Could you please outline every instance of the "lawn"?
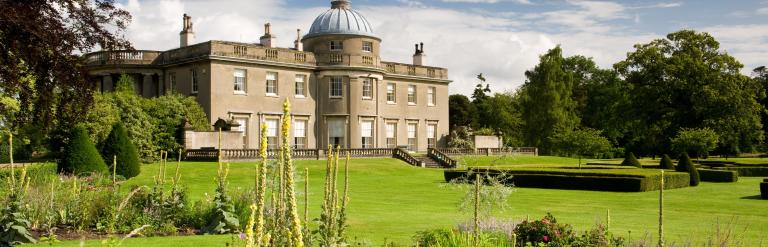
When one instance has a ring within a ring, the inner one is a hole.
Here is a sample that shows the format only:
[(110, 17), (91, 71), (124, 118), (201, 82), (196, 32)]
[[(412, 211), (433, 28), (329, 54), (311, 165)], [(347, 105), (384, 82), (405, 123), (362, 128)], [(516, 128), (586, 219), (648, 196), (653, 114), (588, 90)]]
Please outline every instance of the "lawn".
[[(381, 245), (386, 240), (406, 244), (417, 231), (451, 227), (470, 218), (458, 212), (457, 205), (464, 193), (455, 186), (444, 184), (442, 170), (411, 167), (396, 159), (354, 159), (350, 166), (351, 199), (349, 209), (349, 234), (353, 239), (364, 240), (373, 245)], [(719, 221), (721, 227), (730, 222), (735, 222), (731, 228), (747, 240), (750, 246), (760, 246), (763, 240), (768, 241), (763, 235), (768, 229), (768, 201), (759, 200), (759, 178), (742, 178), (736, 183), (704, 183), (697, 187), (665, 191), (665, 228), (668, 239), (673, 240), (694, 238), (699, 239), (709, 236)], [(658, 192), (629, 193), (517, 188), (510, 198), (510, 208), (499, 216), (512, 219), (537, 218), (551, 211), (561, 222), (572, 224), (579, 230), (585, 230), (604, 218), (607, 210), (611, 212), (611, 230), (618, 234), (636, 239), (647, 233), (657, 233)], [(214, 191), (215, 163), (184, 162), (182, 166), (182, 183), (187, 187), (191, 201), (201, 199)], [(127, 240), (122, 246), (222, 246), (232, 237), (228, 236), (193, 236), (186, 237), (140, 238)], [(319, 215), (325, 161), (297, 161), (298, 171), (310, 168), (310, 205), (312, 218)], [(231, 190), (250, 188), (253, 182), (255, 163), (232, 163), (229, 179)], [(505, 157), (504, 165), (575, 166), (578, 159), (550, 157), (521, 157)], [(123, 187), (126, 191), (130, 185), (150, 185), (159, 165), (147, 165), (142, 167), (142, 174), (126, 183)], [(496, 157), (471, 157), (462, 160), (474, 160), (479, 163)], [(58, 246), (78, 246), (80, 241), (66, 241)], [(98, 246), (99, 241), (88, 241), (86, 246)], [(175, 167), (169, 166), (169, 174)], [(303, 202), (303, 194), (298, 200)]]

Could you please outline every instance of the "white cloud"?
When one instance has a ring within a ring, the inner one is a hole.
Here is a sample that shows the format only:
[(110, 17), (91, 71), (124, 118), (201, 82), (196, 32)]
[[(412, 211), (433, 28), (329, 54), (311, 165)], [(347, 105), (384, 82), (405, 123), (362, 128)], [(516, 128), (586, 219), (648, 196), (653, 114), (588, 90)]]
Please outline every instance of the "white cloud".
[(768, 7), (764, 7), (766, 8), (760, 8), (756, 10), (756, 13), (759, 15), (768, 15)]
[[(628, 7), (616, 3), (588, 1), (568, 1), (570, 9), (532, 14), (513, 14), (503, 15), (419, 6), (353, 6), (371, 22), (377, 35), (382, 38), (382, 60), (411, 63), (414, 43), (424, 42), (429, 65), (448, 68), (452, 93), (469, 93), (476, 83), (475, 75), (483, 72), (495, 91), (515, 89), (525, 81), (524, 72), (537, 64), (539, 55), (560, 43), (568, 56), (577, 54), (592, 57), (602, 67), (609, 67), (614, 63), (623, 59), (635, 43), (646, 43), (657, 38), (662, 38), (663, 34), (629, 32), (614, 24), (616, 20), (633, 19), (636, 15), (627, 11)], [(270, 21), (280, 47), (292, 47), (296, 29), (300, 28), (306, 32), (316, 16), (328, 7), (307, 8), (300, 6), (287, 6), (280, 0), (183, 1), (175, 0), (144, 1), (130, 0), (122, 5), (133, 14), (134, 20), (126, 33), (137, 49), (165, 50), (178, 47), (182, 13), (192, 15), (197, 41), (224, 40), (256, 42), (263, 33), (263, 23)], [(723, 43), (721, 47), (746, 64), (748, 69), (765, 62), (763, 58), (768, 57), (768, 25), (718, 26), (706, 28)], [(414, 0), (402, 0), (406, 2), (419, 2)]]

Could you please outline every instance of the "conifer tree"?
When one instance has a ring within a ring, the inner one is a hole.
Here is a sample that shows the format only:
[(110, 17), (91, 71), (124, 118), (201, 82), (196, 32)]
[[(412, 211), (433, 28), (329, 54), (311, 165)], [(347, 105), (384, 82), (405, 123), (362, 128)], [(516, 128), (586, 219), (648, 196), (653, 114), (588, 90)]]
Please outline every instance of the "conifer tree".
[(77, 126), (71, 131), (69, 145), (66, 147), (64, 155), (58, 165), (58, 173), (81, 175), (85, 175), (91, 173), (103, 173), (107, 171), (107, 167), (105, 163), (94, 145), (90, 140), (86, 129), (82, 126)]
[(700, 182), (700, 177), (698, 172), (696, 168), (690, 158), (688, 154), (684, 152), (681, 155), (676, 168), (676, 171), (681, 172), (685, 172), (689, 173), (690, 177), (690, 186), (697, 186)]
[(675, 168), (675, 167), (672, 161), (668, 155), (666, 154), (664, 154), (660, 162), (660, 168), (663, 169), (674, 170)]
[(629, 152), (629, 153), (622, 163), (620, 164), (623, 166), (632, 166), (640, 168), (642, 168), (642, 167), (641, 163), (640, 163), (632, 152)]
[[(101, 152), (102, 156), (104, 160), (110, 160), (116, 156), (116, 174), (124, 177), (127, 179), (139, 175), (140, 171), (140, 163), (137, 150), (128, 136), (127, 130), (121, 122), (116, 122), (104, 143)], [(110, 171), (114, 168), (110, 167)]]

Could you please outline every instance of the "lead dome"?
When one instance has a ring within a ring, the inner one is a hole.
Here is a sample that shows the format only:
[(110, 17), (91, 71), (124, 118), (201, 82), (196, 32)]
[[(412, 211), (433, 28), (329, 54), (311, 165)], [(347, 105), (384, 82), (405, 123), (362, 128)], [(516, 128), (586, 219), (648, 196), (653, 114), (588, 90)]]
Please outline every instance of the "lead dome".
[(346, 0), (336, 0), (331, 2), (331, 9), (328, 10), (316, 17), (308, 33), (303, 38), (303, 39), (325, 35), (336, 35), (340, 34), (345, 35), (358, 35), (378, 38), (374, 33), (371, 25), (365, 17), (358, 12), (351, 9), (350, 1)]

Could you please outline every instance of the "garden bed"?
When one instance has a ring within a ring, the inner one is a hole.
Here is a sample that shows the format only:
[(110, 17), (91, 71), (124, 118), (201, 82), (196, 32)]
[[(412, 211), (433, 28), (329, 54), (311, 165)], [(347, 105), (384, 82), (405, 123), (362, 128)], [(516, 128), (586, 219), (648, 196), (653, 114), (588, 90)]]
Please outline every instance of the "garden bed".
[[(640, 192), (658, 190), (659, 186), (660, 175), (657, 171), (638, 169), (581, 169), (577, 170), (571, 169), (541, 168), (518, 168), (502, 169), (480, 168), (473, 168), (466, 170), (448, 170), (444, 171), (444, 177), (447, 182), (454, 181), (465, 181), (473, 179), (478, 174), (489, 174), (490, 176), (511, 175), (511, 178), (505, 181), (518, 187), (583, 190), (629, 192)], [(670, 189), (688, 187), (690, 182), (689, 174), (680, 172), (666, 172), (665, 177), (665, 189)]]

